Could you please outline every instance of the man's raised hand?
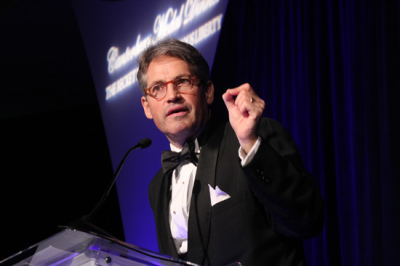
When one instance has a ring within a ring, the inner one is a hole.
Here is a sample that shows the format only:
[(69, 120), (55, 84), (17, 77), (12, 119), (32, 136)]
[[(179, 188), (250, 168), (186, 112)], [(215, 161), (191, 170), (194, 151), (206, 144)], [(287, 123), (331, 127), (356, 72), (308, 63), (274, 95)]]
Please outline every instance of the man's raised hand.
[(265, 101), (259, 98), (250, 84), (246, 83), (236, 88), (229, 89), (224, 93), (222, 97), (228, 110), (230, 123), (235, 132), (241, 146), (244, 151), (248, 153), (257, 140), (257, 128), (265, 107)]

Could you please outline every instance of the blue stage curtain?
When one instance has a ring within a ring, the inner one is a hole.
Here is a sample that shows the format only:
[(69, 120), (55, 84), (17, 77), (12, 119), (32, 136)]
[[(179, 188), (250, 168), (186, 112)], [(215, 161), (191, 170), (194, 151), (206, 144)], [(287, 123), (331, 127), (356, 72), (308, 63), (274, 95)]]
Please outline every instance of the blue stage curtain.
[(399, 253), (400, 249), (400, 195), (399, 177), (394, 164), (399, 163), (400, 71), (400, 1), (317, 0), (313, 1), (293, 0), (230, 0), (227, 9), (212, 72), (220, 106), (216, 111), (224, 111), (220, 95), (227, 89), (249, 82), (266, 103), (265, 115), (280, 121), (293, 135), (302, 153), (305, 165), (314, 176), (320, 187), (326, 203), (324, 232), (319, 236), (304, 242), (308, 265), (346, 265), (353, 266), (400, 265)]

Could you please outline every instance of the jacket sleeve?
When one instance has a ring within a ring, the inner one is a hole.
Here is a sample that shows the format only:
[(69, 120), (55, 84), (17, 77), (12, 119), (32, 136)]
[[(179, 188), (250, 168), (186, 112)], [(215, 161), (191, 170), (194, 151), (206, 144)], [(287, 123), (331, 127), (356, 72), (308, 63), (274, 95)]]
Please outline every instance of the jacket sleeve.
[(271, 119), (263, 118), (260, 123), (259, 130), (259, 135), (262, 139), (259, 149), (250, 163), (244, 167), (245, 174), (252, 189), (256, 196), (263, 205), (269, 219), (275, 231), (286, 236), (302, 239), (313, 237), (322, 231), (324, 220), (324, 203), (319, 189), (313, 178), (309, 172), (305, 170), (299, 151), (293, 139), (286, 129), (279, 123)]

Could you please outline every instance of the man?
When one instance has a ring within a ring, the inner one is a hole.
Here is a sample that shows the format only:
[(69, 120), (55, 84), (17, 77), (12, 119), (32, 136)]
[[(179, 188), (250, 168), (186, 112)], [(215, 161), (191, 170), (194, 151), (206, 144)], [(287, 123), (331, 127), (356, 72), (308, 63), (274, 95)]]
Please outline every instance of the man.
[[(321, 231), (323, 226), (323, 201), (319, 191), (310, 174), (305, 170), (298, 150), (289, 133), (276, 121), (266, 118), (261, 118), (265, 104), (248, 83), (224, 92), (223, 97), (229, 116), (229, 122), (221, 122), (211, 112), (210, 107), (214, 100), (214, 85), (209, 79), (209, 68), (207, 62), (194, 47), (176, 40), (169, 39), (147, 49), (139, 58), (138, 81), (144, 95), (141, 99), (145, 114), (168, 139), (173, 152), (183, 151), (177, 158), (170, 157), (172, 151), (165, 151), (162, 156), (163, 168), (155, 175), (149, 187), (149, 199), (155, 218), (160, 252), (202, 265), (227, 265), (238, 262), (244, 265), (305, 265), (302, 239), (313, 237)], [(188, 159), (177, 166), (171, 165), (183, 158)]]

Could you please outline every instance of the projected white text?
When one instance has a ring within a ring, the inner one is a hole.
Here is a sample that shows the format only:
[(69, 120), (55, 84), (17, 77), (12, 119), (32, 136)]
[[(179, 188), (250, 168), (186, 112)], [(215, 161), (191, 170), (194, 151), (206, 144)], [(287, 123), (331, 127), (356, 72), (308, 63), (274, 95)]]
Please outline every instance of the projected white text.
[[(121, 54), (118, 46), (112, 46), (108, 51), (107, 56), (108, 68), (107, 70), (110, 75), (114, 74), (125, 66), (132, 63), (135, 58), (149, 45), (155, 44), (158, 41), (176, 32), (186, 25), (195, 20), (195, 18), (206, 12), (219, 3), (219, 0), (188, 0), (178, 8), (168, 8), (166, 12), (157, 16), (153, 25), (153, 33), (142, 39), (140, 34), (136, 37), (136, 42), (133, 46), (127, 47)], [(181, 38), (182, 41), (195, 45), (211, 36), (221, 29), (222, 19), (223, 15), (219, 14), (188, 34)], [(106, 100), (108, 100), (129, 87), (136, 82), (136, 74), (138, 70), (136, 67), (105, 88)]]

